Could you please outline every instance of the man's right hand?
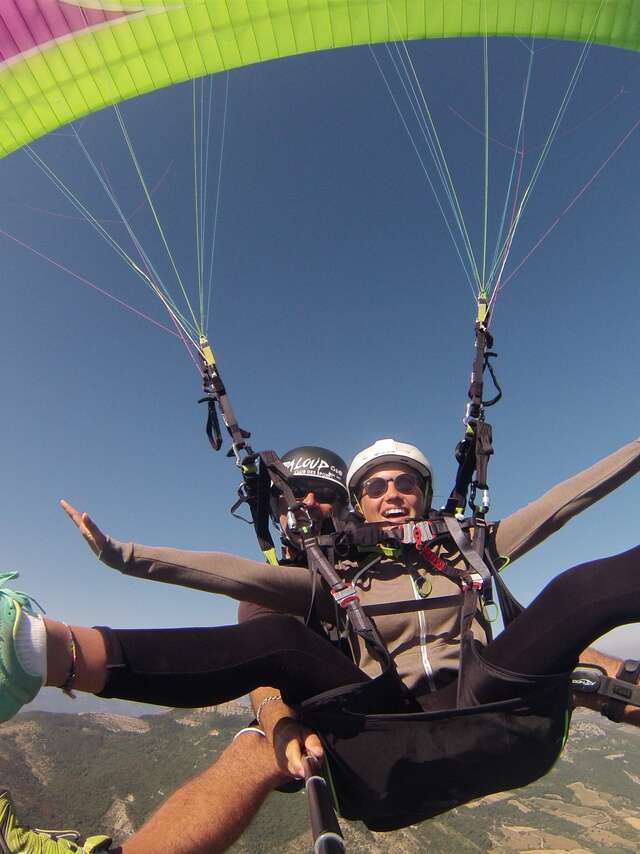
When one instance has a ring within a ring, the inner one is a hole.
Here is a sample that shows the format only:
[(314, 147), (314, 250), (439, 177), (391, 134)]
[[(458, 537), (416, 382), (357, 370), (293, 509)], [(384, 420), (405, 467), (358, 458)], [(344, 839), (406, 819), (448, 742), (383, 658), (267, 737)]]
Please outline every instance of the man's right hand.
[[(295, 717), (295, 711), (283, 702), (277, 689), (272, 687), (261, 687), (252, 692), (250, 696), (254, 710), (260, 709), (260, 724), (273, 748), (277, 763), (283, 773), (290, 777), (304, 778), (304, 770), (301, 757), (308, 751), (322, 762), (324, 752), (319, 737), (307, 727), (302, 725)], [(264, 704), (263, 700), (271, 700)]]
[(85, 540), (98, 559), (106, 545), (107, 538), (92, 520), (87, 513), (82, 513), (62, 498), (60, 502), (61, 507), (77, 527)]
[(309, 753), (321, 761), (325, 755), (318, 735), (303, 725), (293, 717), (282, 717), (276, 724), (271, 735), (274, 751), (280, 768), (292, 776), (299, 778), (305, 777), (302, 758), (305, 753)]

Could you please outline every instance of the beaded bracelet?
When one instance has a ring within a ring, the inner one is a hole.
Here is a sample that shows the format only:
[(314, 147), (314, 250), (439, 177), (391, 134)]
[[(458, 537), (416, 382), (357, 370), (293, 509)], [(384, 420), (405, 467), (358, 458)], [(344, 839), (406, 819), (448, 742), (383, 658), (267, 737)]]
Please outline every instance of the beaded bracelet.
[(75, 698), (75, 695), (72, 690), (77, 676), (77, 645), (75, 637), (69, 625), (63, 622), (68, 634), (71, 662), (69, 672), (67, 677), (60, 689), (71, 698)]

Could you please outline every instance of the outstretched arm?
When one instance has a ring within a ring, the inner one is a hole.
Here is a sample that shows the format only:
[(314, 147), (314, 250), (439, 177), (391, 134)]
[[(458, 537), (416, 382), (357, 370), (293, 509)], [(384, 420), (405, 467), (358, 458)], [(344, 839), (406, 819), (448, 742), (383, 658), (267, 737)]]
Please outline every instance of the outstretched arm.
[[(183, 586), (228, 596), (240, 601), (247, 601), (289, 614), (305, 616), (309, 609), (313, 588), (311, 575), (306, 568), (274, 566), (219, 552), (200, 552), (119, 542), (105, 535), (86, 513), (80, 513), (67, 502), (61, 502), (64, 510), (78, 528), (93, 551), (103, 563), (127, 575)], [(333, 608), (328, 598), (320, 591), (316, 591), (316, 605), (322, 619), (332, 619)]]
[(572, 518), (623, 484), (640, 471), (640, 439), (636, 439), (573, 477), (558, 484), (539, 498), (497, 523), (494, 535), (495, 549), (498, 555), (515, 560), (539, 544), (563, 526)]

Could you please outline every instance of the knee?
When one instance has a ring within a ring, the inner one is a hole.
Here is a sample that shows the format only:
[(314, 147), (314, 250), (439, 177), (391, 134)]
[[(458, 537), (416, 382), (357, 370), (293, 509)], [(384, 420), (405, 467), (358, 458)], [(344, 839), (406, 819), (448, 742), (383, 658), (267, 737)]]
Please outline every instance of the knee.
[(298, 618), (290, 615), (282, 614), (275, 614), (260, 618), (260, 622), (261, 634), (266, 637), (295, 645), (300, 638), (309, 631), (302, 621)]
[(553, 578), (540, 594), (546, 602), (552, 602), (557, 606), (560, 602), (568, 614), (571, 608), (581, 608), (599, 601), (604, 591), (609, 595), (617, 591), (619, 587), (625, 588), (630, 578), (636, 579), (636, 571), (628, 572), (630, 565), (635, 562), (631, 552), (583, 563), (566, 570)]

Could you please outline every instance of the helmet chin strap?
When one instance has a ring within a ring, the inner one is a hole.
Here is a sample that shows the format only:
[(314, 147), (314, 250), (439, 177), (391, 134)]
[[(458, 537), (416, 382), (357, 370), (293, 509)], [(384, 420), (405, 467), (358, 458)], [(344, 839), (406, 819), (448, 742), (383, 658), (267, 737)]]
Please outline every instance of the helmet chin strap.
[(354, 511), (364, 519), (365, 515), (359, 500), (354, 493), (352, 497), (352, 504)]

